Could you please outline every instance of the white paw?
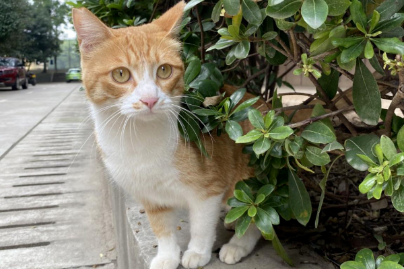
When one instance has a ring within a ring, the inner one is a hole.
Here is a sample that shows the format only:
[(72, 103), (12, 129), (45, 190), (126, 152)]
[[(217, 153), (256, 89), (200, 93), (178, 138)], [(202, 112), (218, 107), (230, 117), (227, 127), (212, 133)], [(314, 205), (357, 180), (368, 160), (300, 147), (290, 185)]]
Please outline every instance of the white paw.
[(246, 249), (241, 246), (235, 244), (229, 243), (224, 245), (223, 245), (220, 251), (219, 256), (220, 260), (225, 263), (228, 264), (234, 264), (238, 262), (244, 257), (248, 255), (249, 253)]
[(210, 260), (211, 256), (211, 253), (201, 254), (195, 252), (191, 250), (187, 250), (184, 254), (182, 260), (182, 265), (186, 268), (196, 268), (205, 266)]
[(156, 256), (152, 261), (150, 267), (150, 269), (175, 269), (177, 268), (179, 264), (179, 260), (168, 257), (163, 256), (163, 257)]

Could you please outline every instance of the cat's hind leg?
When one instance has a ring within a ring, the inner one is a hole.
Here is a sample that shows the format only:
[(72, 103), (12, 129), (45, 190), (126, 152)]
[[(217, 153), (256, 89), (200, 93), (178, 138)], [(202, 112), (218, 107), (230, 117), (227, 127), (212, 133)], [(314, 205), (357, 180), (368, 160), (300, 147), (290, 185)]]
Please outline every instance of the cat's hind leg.
[(227, 244), (223, 245), (219, 253), (219, 257), (221, 261), (227, 264), (234, 264), (238, 262), (243, 258), (250, 254), (254, 248), (256, 244), (261, 237), (261, 233), (255, 225), (250, 225), (250, 226), (245, 233), (240, 239), (235, 234)]
[(166, 207), (154, 206), (149, 205), (151, 204), (144, 203), (145, 208), (149, 221), (154, 232), (158, 239), (158, 252), (157, 256), (153, 258), (152, 263), (151, 261), (150, 269), (176, 269), (180, 262), (180, 248), (177, 242), (177, 239), (175, 235), (175, 224), (174, 222), (175, 218), (175, 214), (171, 208)]
[(216, 238), (216, 228), (221, 206), (222, 194), (217, 196), (213, 196), (205, 199), (199, 199), (194, 196), (189, 203), (191, 230), (191, 239), (188, 245), (188, 248), (185, 252), (182, 259), (182, 265), (186, 268), (197, 268), (205, 266), (210, 261), (211, 257), (213, 244)]

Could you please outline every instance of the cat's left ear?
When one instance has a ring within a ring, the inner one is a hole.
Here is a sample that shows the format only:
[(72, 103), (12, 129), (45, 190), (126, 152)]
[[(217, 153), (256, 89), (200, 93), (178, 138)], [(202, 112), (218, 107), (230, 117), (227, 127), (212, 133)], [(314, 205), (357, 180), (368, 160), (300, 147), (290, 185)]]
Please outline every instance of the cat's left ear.
[(84, 8), (79, 9), (75, 8), (72, 11), (73, 23), (76, 31), (81, 53), (82, 52), (89, 52), (93, 50), (93, 48), (100, 44), (107, 39), (112, 36), (110, 29), (101, 21), (93, 14), (88, 10)]
[(163, 30), (173, 37), (177, 37), (179, 33), (179, 26), (182, 21), (182, 19), (184, 12), (185, 3), (184, 1), (180, 1), (180, 2), (166, 12), (160, 17), (152, 22), (152, 24), (154, 24), (158, 26)]

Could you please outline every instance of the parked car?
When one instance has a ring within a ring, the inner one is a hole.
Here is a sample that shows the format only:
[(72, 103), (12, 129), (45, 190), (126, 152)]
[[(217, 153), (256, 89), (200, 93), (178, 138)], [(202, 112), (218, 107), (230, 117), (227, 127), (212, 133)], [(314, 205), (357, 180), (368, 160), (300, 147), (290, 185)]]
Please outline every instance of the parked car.
[(23, 63), (20, 59), (8, 57), (0, 57), (0, 87), (6, 87), (11, 86), (13, 90), (26, 89), (28, 88), (28, 80), (26, 76), (26, 71)]
[(77, 68), (72, 68), (68, 70), (66, 74), (66, 82), (76, 81), (81, 80), (81, 69)]

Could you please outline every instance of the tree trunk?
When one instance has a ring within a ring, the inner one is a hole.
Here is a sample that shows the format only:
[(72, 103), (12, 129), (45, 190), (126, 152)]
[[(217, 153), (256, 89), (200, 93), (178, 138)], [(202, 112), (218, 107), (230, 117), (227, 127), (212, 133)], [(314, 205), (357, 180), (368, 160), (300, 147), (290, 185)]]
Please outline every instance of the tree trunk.
[(44, 63), (44, 67), (42, 73), (47, 73), (47, 62), (45, 59)]
[(57, 71), (57, 57), (55, 54), (54, 58), (55, 72)]

